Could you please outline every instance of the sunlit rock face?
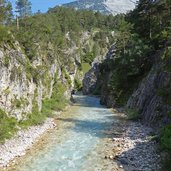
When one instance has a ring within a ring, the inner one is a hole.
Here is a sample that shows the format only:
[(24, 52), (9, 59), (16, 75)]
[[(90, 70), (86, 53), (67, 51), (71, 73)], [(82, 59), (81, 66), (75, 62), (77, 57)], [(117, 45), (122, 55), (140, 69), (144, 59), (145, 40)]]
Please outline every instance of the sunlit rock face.
[[(61, 92), (65, 98), (69, 100), (71, 97), (71, 92), (76, 89), (76, 82), (81, 84), (83, 78), (83, 74), (81, 62), (81, 59), (85, 56), (86, 52), (91, 52), (95, 44), (96, 43), (97, 51), (96, 51), (98, 59), (103, 58), (108, 49), (110, 42), (108, 41), (109, 37), (106, 37), (105, 46), (102, 48), (94, 41), (94, 38), (98, 32), (89, 32), (80, 32), (77, 44), (70, 36), (70, 32), (66, 33), (65, 38), (67, 40), (68, 44), (62, 49), (60, 53), (56, 51), (55, 46), (50, 42), (47, 44), (43, 42), (34, 43), (34, 47), (37, 51), (30, 57), (23, 47), (16, 39), (11, 43), (5, 43), (0, 46), (0, 112), (3, 111), (10, 117), (15, 117), (18, 121), (23, 120), (27, 118), (29, 114), (36, 110), (36, 112), (40, 112), (42, 109), (44, 99), (50, 99), (54, 93), (55, 95), (57, 90)], [(62, 93), (60, 88), (62, 84)]]
[[(81, 70), (79, 73), (78, 66), (80, 64), (80, 56), (77, 55), (74, 47), (67, 48), (67, 50), (64, 49), (65, 54), (60, 58), (56, 55), (53, 47), (49, 42), (48, 49), (43, 49), (39, 44), (35, 45), (36, 50), (37, 50), (33, 60), (29, 59), (22, 46), (19, 42), (16, 41), (11, 44), (7, 43), (0, 46), (0, 111), (4, 111), (9, 117), (14, 117), (18, 120), (22, 120), (26, 118), (33, 110), (35, 107), (38, 111), (42, 111), (42, 103), (44, 99), (51, 98), (53, 91), (55, 86), (57, 86), (56, 82), (65, 86), (65, 91), (64, 95), (68, 100), (70, 97), (71, 91), (74, 87), (74, 80), (77, 74), (77, 79), (81, 78)], [(66, 58), (66, 55), (69, 62), (65, 62), (65, 67), (61, 68), (64, 62), (61, 62), (61, 58)]]
[(116, 15), (122, 13), (127, 13), (129, 11), (134, 9), (136, 4), (136, 1), (138, 0), (77, 0), (79, 1), (70, 2), (72, 3), (63, 4), (63, 6), (68, 7), (72, 7), (76, 9), (85, 9), (89, 10), (98, 11), (104, 14), (109, 14)]

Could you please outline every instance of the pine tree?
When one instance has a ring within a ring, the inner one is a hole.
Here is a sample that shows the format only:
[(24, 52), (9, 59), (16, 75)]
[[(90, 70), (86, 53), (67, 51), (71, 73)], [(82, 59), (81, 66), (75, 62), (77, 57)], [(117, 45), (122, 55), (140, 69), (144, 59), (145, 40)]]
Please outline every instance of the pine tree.
[(155, 49), (157, 49), (165, 45), (167, 35), (169, 34), (167, 29), (170, 24), (171, 18), (171, 0), (139, 0), (139, 1), (136, 8), (133, 12), (130, 13), (128, 18), (134, 25), (135, 31), (144, 39), (150, 43), (148, 44), (153, 44)]
[(1, 10), (0, 15), (0, 22), (3, 22), (5, 15), (4, 17), (5, 13), (5, 4), (4, 0), (0, 0), (0, 12)]
[(0, 24), (8, 24), (10, 21), (13, 15), (12, 14), (12, 7), (11, 3), (5, 0), (0, 0)]
[(31, 7), (31, 2), (30, 2), (27, 0), (17, 0), (16, 3), (16, 9), (19, 14), (20, 17), (23, 18), (31, 15), (32, 14)]

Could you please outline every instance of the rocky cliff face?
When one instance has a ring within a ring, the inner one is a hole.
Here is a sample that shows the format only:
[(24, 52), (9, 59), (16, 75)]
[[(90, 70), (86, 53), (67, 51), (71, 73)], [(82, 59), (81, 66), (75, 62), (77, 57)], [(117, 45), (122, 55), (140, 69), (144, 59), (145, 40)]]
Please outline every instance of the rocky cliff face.
[(96, 89), (98, 89), (98, 86), (101, 86), (102, 82), (103, 77), (102, 79), (100, 71), (101, 65), (106, 61), (111, 59), (109, 58), (113, 55), (114, 51), (114, 47), (115, 49), (114, 45), (112, 45), (107, 53), (103, 55), (96, 57), (92, 63), (92, 67), (91, 68), (85, 75), (83, 81), (83, 93), (86, 94), (90, 94), (95, 93)]
[(89, 94), (93, 93), (93, 92), (95, 89), (97, 85), (97, 80), (99, 76), (100, 72), (99, 73), (100, 65), (100, 64), (103, 60), (103, 56), (99, 57), (96, 57), (93, 62), (92, 65), (91, 69), (85, 74), (83, 81), (83, 94)]
[[(129, 99), (127, 103), (127, 108), (132, 108), (137, 110), (140, 114), (140, 116), (145, 124), (152, 124), (157, 126), (165, 124), (169, 122), (170, 122), (169, 114), (171, 111), (171, 72), (169, 72), (163, 68), (164, 64), (161, 62), (157, 61), (154, 65), (149, 73), (140, 83), (138, 87), (133, 93)], [(167, 61), (170, 62), (166, 65), (171, 65), (171, 61)], [(159, 57), (161, 57), (161, 54), (159, 54)]]
[[(76, 82), (81, 82), (83, 77), (81, 62), (82, 57), (87, 53), (91, 52), (95, 44), (94, 38), (98, 32), (84, 32), (80, 33), (79, 32), (80, 36), (76, 43), (70, 36), (70, 33), (68, 32), (65, 37), (67, 44), (63, 49), (56, 51), (55, 46), (49, 42), (48, 43), (42, 42), (34, 44), (35, 53), (28, 53), (27, 48), (18, 43), (14, 38), (13, 42), (0, 45), (0, 88), (0, 109), (6, 112), (8, 116), (17, 118), (17, 120), (22, 120), (26, 118), (28, 114), (32, 113), (34, 108), (38, 109), (38, 111), (42, 111), (43, 100), (50, 99), (56, 90), (61, 86), (64, 90), (64, 94), (65, 98), (70, 99), (72, 90), (75, 89)], [(97, 54), (100, 59), (106, 51), (107, 48), (100, 49), (96, 43), (98, 49)]]
[(92, 64), (92, 67), (89, 72), (86, 73), (84, 78), (83, 81), (83, 93), (86, 94), (97, 94), (101, 95), (101, 97), (100, 102), (108, 107), (114, 107), (115, 102), (113, 97), (113, 93), (112, 92), (108, 86), (111, 79), (112, 73), (108, 67), (104, 69), (102, 69), (102, 66), (107, 63), (112, 59), (115, 54), (115, 45), (112, 45), (108, 51), (104, 56), (99, 59), (100, 58), (95, 58), (95, 59)]
[(101, 94), (100, 103), (103, 105), (105, 105), (110, 108), (110, 107), (114, 107), (115, 105), (114, 94), (110, 86), (110, 82), (112, 78), (112, 72), (111, 68), (114, 61), (112, 60), (115, 55), (115, 45), (112, 45), (108, 52), (106, 56), (106, 58), (103, 63), (102, 63), (100, 67), (101, 73), (101, 77), (102, 78), (98, 77), (98, 81), (101, 88), (100, 93)]
[[(5, 45), (3, 46), (5, 47), (0, 49), (0, 59), (1, 63), (0, 72), (0, 90), (1, 94), (0, 99), (0, 107), (3, 109), (10, 115), (11, 115), (18, 118), (16, 119), (21, 119), (22, 117), (22, 113), (26, 112), (27, 113), (31, 112), (32, 108), (32, 102), (34, 98), (34, 94), (36, 89), (36, 85), (33, 81), (33, 78), (28, 79), (24, 65), (28, 62), (25, 55), (23, 53), (18, 43), (15, 43), (13, 48), (12, 49), (9, 45)], [(40, 90), (40, 85), (39, 88)]]
[(29, 59), (28, 55), (20, 44), (16, 41), (13, 43), (5, 44), (1, 45), (0, 50), (0, 95), (0, 108), (7, 113), (7, 115), (17, 118), (19, 120), (26, 118), (27, 114), (31, 113), (35, 105), (40, 112), (42, 108), (42, 103), (43, 99), (50, 98), (52, 95), (55, 85), (58, 89), (58, 84), (63, 84), (63, 87), (65, 87), (65, 91), (64, 96), (68, 99), (70, 98), (71, 92), (74, 87), (74, 80), (77, 76), (77, 79), (82, 79), (82, 74), (80, 69), (79, 71), (80, 61), (80, 56), (77, 52), (77, 48), (73, 45), (72, 48), (65, 49), (59, 54), (63, 56), (60, 57), (55, 53), (53, 45), (49, 43), (46, 47), (46, 50), (41, 44), (35, 44), (36, 52), (32, 58), (32, 60)]
[[(126, 104), (126, 108), (134, 110), (138, 112), (144, 123), (148, 125), (152, 124), (157, 126), (165, 124), (170, 122), (171, 106), (171, 73), (169, 69), (165, 69), (171, 67), (171, 62), (169, 59), (167, 62), (162, 60), (164, 52), (162, 50), (155, 55), (155, 60), (152, 68), (148, 74), (139, 82), (139, 86), (135, 89)], [(84, 86), (82, 91), (86, 94), (93, 93), (93, 90), (97, 89), (98, 85), (100, 88), (99, 93), (101, 97), (101, 103), (109, 107), (116, 107), (116, 100), (115, 102), (116, 97), (115, 92), (111, 86), (112, 77), (114, 70), (111, 70), (110, 67), (112, 64), (111, 60), (115, 54), (115, 46), (113, 45), (109, 50), (104, 60), (92, 67), (92, 68), (85, 76), (83, 83)]]

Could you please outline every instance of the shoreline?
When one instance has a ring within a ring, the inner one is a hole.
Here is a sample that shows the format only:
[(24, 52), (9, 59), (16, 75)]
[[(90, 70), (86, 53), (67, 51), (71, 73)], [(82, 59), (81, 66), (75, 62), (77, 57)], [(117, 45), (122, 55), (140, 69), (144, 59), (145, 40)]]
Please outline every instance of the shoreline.
[(0, 144), (0, 171), (7, 170), (11, 167), (17, 164), (17, 161), (22, 160), (21, 158), (27, 155), (31, 149), (32, 150), (34, 147), (35, 146), (39, 144), (39, 143), (47, 134), (49, 132), (57, 127), (56, 118), (69, 109), (72, 103), (70, 103), (61, 111), (54, 111), (54, 118), (47, 118), (43, 123), (39, 125), (35, 125), (31, 126), (26, 129), (22, 129), (17, 132), (14, 136), (9, 139), (6, 140), (4, 144)]
[[(55, 119), (53, 118), (47, 118), (44, 122), (43, 124), (29, 127), (28, 129), (24, 129), (20, 130), (10, 139), (6, 140), (4, 144), (0, 145), (0, 170), (3, 170), (10, 167), (13, 164), (15, 164), (16, 160), (26, 155), (26, 154), (48, 131), (54, 129), (56, 126)], [(60, 114), (61, 114), (61, 112), (57, 113)]]
[[(117, 128), (113, 127), (111, 131), (116, 132), (116, 134), (108, 141), (108, 146), (110, 146), (111, 150), (106, 153), (105, 158), (106, 159), (112, 160), (118, 163), (119, 168), (123, 168), (126, 171), (154, 171), (152, 170), (159, 171), (161, 168), (161, 156), (157, 149), (158, 148), (158, 144), (154, 138), (155, 132), (153, 128), (145, 126), (141, 122), (128, 120), (126, 115), (124, 113), (120, 112), (113, 108), (114, 114), (118, 115), (122, 118), (125, 118), (125, 122), (120, 121), (120, 123), (118, 123)], [(118, 129), (118, 132), (115, 131), (117, 130)]]

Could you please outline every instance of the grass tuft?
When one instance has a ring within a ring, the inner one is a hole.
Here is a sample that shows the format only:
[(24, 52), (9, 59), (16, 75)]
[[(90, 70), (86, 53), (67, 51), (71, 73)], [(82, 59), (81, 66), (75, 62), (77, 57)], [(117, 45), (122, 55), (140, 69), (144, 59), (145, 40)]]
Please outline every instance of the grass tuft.
[(126, 112), (129, 120), (138, 120), (140, 117), (140, 115), (137, 109), (127, 109)]

